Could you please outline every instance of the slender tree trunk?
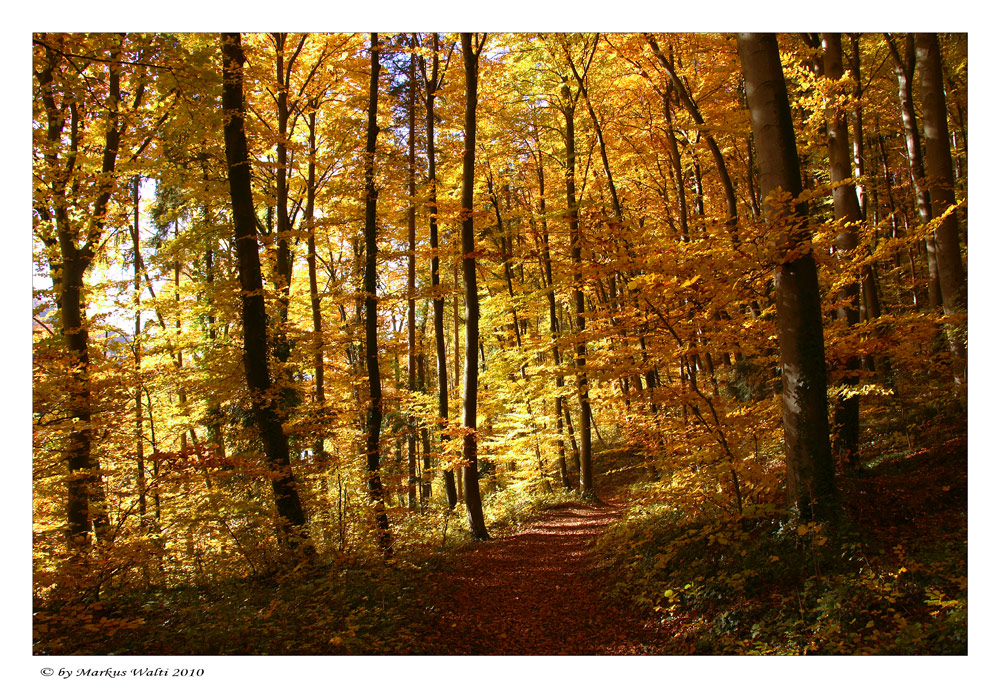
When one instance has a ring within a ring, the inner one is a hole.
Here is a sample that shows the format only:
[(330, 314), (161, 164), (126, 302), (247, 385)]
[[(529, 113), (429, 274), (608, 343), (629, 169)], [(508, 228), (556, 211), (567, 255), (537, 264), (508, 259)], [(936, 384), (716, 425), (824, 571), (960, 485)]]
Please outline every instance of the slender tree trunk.
[[(546, 218), (545, 185), (544, 171), (540, 156), (537, 162), (537, 174), (539, 185), (539, 214), (541, 226), (541, 252), (544, 282), (549, 312), (549, 330), (552, 343), (553, 364), (558, 370), (562, 364), (558, 343), (559, 325), (556, 308), (556, 301), (553, 277), (549, 235)], [(559, 372), (556, 376), (556, 392), (554, 402), (554, 412), (557, 430), (557, 449), (561, 480), (565, 489), (573, 489), (573, 484), (569, 477), (566, 460), (563, 419), (563, 401), (560, 389), (564, 386), (564, 376)]]
[(665, 69), (672, 80), (678, 94), (680, 101), (701, 129), (705, 138), (705, 142), (713, 156), (722, 186), (727, 209), (726, 225), (730, 234), (731, 240), (734, 246), (739, 243), (738, 230), (738, 209), (734, 186), (722, 153), (713, 135), (705, 129), (706, 124), (696, 104), (689, 94), (685, 85), (680, 79), (670, 61), (661, 51), (651, 34), (646, 33), (646, 38), (659, 62)]
[(775, 34), (738, 34), (738, 49), (743, 70), (759, 167), (762, 196), (767, 200), (765, 210), (769, 223), (792, 257), (780, 261), (775, 270), (775, 295), (782, 378), (782, 400), (789, 501), (805, 520), (836, 518), (836, 492), (827, 413), (825, 358), (817, 271), (811, 250), (802, 253), (801, 247), (812, 241), (808, 231), (800, 228), (804, 219), (804, 207), (785, 208), (770, 196), (778, 190), (798, 196), (802, 189), (793, 123)]
[(143, 389), (146, 400), (147, 415), (150, 431), (150, 445), (151, 453), (150, 457), (152, 478), (151, 492), (153, 497), (154, 513), (153, 519), (155, 524), (162, 523), (161, 496), (159, 477), (159, 461), (157, 457), (158, 451), (158, 447), (156, 439), (153, 405), (148, 389)]
[[(323, 331), (321, 301), (318, 285), (316, 242), (316, 235), (314, 222), (316, 183), (316, 130), (317, 102), (313, 100), (310, 104), (308, 119), (309, 142), (306, 192), (306, 202), (303, 218), (307, 233), (307, 265), (310, 294), (310, 304), (313, 328), (313, 359), (315, 404), (320, 414), (325, 413), (325, 370), (323, 344)], [(325, 457), (324, 440), (322, 434), (314, 441), (314, 452), (317, 457)]]
[(667, 139), (674, 176), (679, 212), (680, 237), (682, 241), (690, 241), (688, 222), (688, 210), (681, 156), (677, 142), (673, 121), (670, 99), (670, 88), (663, 93), (663, 103), (664, 113), (668, 129)]
[[(290, 355), (290, 347), (285, 330), (288, 320), (293, 259), (289, 240), (292, 227), (288, 209), (288, 125), (291, 114), (288, 103), (288, 74), (285, 69), (284, 50), (287, 33), (274, 33), (276, 53), (276, 77), (278, 85), (277, 102), (277, 117), (278, 135), (276, 147), (277, 164), (275, 172), (276, 184), (277, 243), (275, 272), (273, 280), (278, 297), (278, 310), (279, 320), (274, 339), (275, 355), (282, 364), (287, 363)], [(291, 386), (283, 393), (285, 412), (291, 401)]]
[[(853, 181), (851, 156), (847, 122), (844, 112), (834, 105), (827, 112), (827, 136), (831, 182), (836, 185), (833, 191), (835, 218), (841, 223), (835, 241), (838, 252), (850, 255), (858, 246), (857, 226), (864, 220)], [(851, 393), (838, 395), (834, 403), (833, 442), (834, 458), (855, 466), (858, 458), (859, 426), (859, 395)], [(823, 68), (826, 77), (836, 83), (843, 75), (842, 37), (837, 33), (826, 33), (822, 35), (823, 47)], [(850, 329), (859, 323), (859, 282), (855, 279), (848, 282), (841, 290), (838, 297), (837, 317), (846, 322)], [(860, 360), (857, 355), (851, 355), (843, 363), (845, 371), (843, 381), (846, 386), (857, 385)]]
[[(440, 276), (440, 249), (437, 216), (436, 169), (436, 155), (434, 125), (434, 105), (436, 92), (442, 86), (443, 77), (439, 78), (439, 39), (437, 33), (432, 33), (432, 63), (430, 80), (425, 80), (426, 128), (429, 194), (428, 205), (431, 258), (431, 281), (433, 300), (433, 323), (435, 343), (438, 390), (438, 414), (441, 425), (441, 461), (445, 461), (444, 448), (447, 437), (444, 433), (449, 415), (448, 396), (448, 375), (444, 326), (444, 297)], [(454, 473), (449, 467), (443, 473), (445, 492), (449, 508), (454, 508), (458, 501)], [(455, 356), (458, 361), (457, 334)]]
[[(597, 137), (599, 149), (610, 193), (615, 222), (620, 226), (623, 216), (622, 209), (610, 165), (602, 127), (591, 102), (585, 81), (586, 74), (589, 69), (589, 61), (582, 75), (572, 60), (568, 47), (566, 53), (571, 69), (578, 84), (579, 91), (587, 108)], [(600, 39), (600, 32), (594, 35), (595, 47)]]
[[(241, 291), (241, 307), (244, 336), (244, 367), (255, 418), (273, 476), (271, 480), (279, 521), (279, 531), (289, 547), (294, 548), (308, 537), (305, 529), (306, 517), (300, 501), (290, 462), (287, 438), (273, 405), (267, 402), (272, 388), (267, 349), (266, 313), (263, 292), (263, 280), (257, 244), (257, 222), (254, 212), (251, 184), (250, 164), (244, 127), (243, 81), (242, 67), (245, 61), (240, 34), (222, 34), (224, 135)], [(304, 549), (309, 554), (312, 548), (306, 541)]]
[(120, 121), (119, 110), (121, 102), (119, 48), (113, 49), (108, 60), (105, 133), (97, 195), (87, 221), (82, 246), (78, 244), (80, 230), (71, 211), (75, 202), (69, 182), (69, 174), (75, 163), (79, 128), (80, 107), (74, 102), (70, 107), (70, 154), (62, 161), (57, 152), (66, 137), (64, 113), (55, 105), (52, 82), (60, 58), (55, 51), (46, 48), (46, 66), (37, 75), (46, 116), (46, 137), (50, 148), (44, 153), (51, 202), (36, 204), (39, 214), (53, 223), (57, 237), (53, 244), (58, 256), (50, 265), (56, 292), (61, 328), (69, 358), (69, 376), (67, 414), (73, 421), (65, 452), (67, 471), (67, 538), (70, 548), (80, 553), (85, 547), (87, 534), (93, 526), (97, 541), (102, 543), (108, 540), (110, 533), (100, 462), (92, 453), (91, 385), (88, 348), (89, 334), (84, 296), (85, 274), (91, 263), (105, 227), (107, 206), (112, 194), (123, 125)]
[[(409, 62), (408, 127), (407, 184), (409, 199), (409, 206), (407, 210), (407, 337), (408, 389), (411, 393), (416, 391), (416, 216), (416, 95), (417, 88), (416, 75), (416, 40), (414, 35), (411, 41), (412, 49)], [(408, 508), (415, 509), (417, 505), (417, 488), (419, 481), (417, 474), (417, 433), (415, 416), (410, 415), (407, 420)]]
[[(420, 502), (421, 508), (429, 503), (431, 496), (431, 450), (430, 437), (427, 425), (423, 424), (420, 429), (422, 461), (422, 469), (420, 477)], [(422, 316), (421, 335), (421, 352), (417, 357), (417, 389), (423, 393), (427, 392), (425, 343), (426, 321), (426, 307)]]
[[(861, 217), (865, 222), (869, 219), (867, 184), (860, 182), (866, 175), (865, 154), (865, 136), (863, 124), (862, 98), (863, 94), (861, 72), (860, 47), (860, 35), (853, 32), (850, 36), (851, 53), (849, 61), (851, 77), (854, 82), (853, 93), (855, 101), (851, 115), (852, 144), (853, 160), (852, 165)], [(861, 302), (862, 318), (866, 320), (877, 319), (881, 314), (877, 283), (873, 266), (867, 266), (862, 270), (861, 283)]]
[[(913, 79), (916, 63), (914, 34), (907, 34), (905, 41), (905, 53), (900, 55), (891, 36), (886, 33), (886, 40), (895, 63), (902, 122), (907, 148), (909, 166), (918, 211), (922, 223), (927, 224), (933, 219), (931, 199), (926, 185), (923, 156), (920, 143), (916, 113), (913, 98)], [(926, 239), (929, 280), (928, 287), (930, 310), (936, 310), (941, 307), (941, 291), (938, 272), (937, 250), (933, 236)]]
[(591, 496), (593, 492), (591, 432), (591, 422), (588, 378), (586, 370), (586, 345), (583, 338), (586, 326), (582, 268), (582, 237), (578, 214), (575, 180), (576, 152), (575, 147), (575, 100), (571, 100), (569, 87), (564, 83), (562, 90), (565, 102), (562, 113), (566, 123), (565, 141), (567, 166), (566, 171), (567, 216), (570, 232), (571, 258), (574, 268), (572, 293), (574, 305), (577, 342), (574, 352), (578, 398), (580, 405), (579, 433), (580, 437), (580, 488), (583, 495)]
[(366, 148), (364, 163), (365, 205), (365, 260), (364, 285), (365, 347), (369, 388), (366, 449), (369, 498), (374, 505), (378, 547), (386, 558), (392, 554), (391, 538), (380, 474), (380, 440), (383, 415), (383, 398), (378, 353), (377, 252), (377, 191), (374, 178), (374, 162), (378, 132), (377, 117), (378, 77), (380, 71), (378, 33), (371, 33), (371, 63)]
[[(454, 356), (454, 379), (453, 390), (459, 390), (461, 383), (461, 377), (462, 361), (461, 356), (459, 302), (460, 298), (459, 279), (459, 271), (461, 256), (457, 256), (453, 261), (453, 282), (454, 286), (453, 323), (454, 338), (453, 342)], [(465, 503), (464, 480), (464, 474), (460, 469), (458, 479), (456, 480), (457, 494), (457, 501)]]
[(472, 33), (461, 33), (466, 89), (465, 129), (462, 186), (462, 260), (466, 309), (466, 329), (463, 416), (463, 478), (468, 519), (470, 532), (475, 539), (484, 540), (488, 538), (482, 507), (478, 478), (477, 433), (478, 374), (477, 355), (479, 348), (479, 303), (477, 285), (473, 204), (479, 54), (483, 44), (479, 40), (474, 53)]
[(135, 387), (134, 402), (136, 446), (136, 465), (138, 508), (140, 531), (145, 530), (147, 509), (146, 490), (146, 476), (143, 441), (142, 374), (141, 364), (142, 352), (140, 339), (141, 329), (141, 282), (139, 221), (140, 177), (136, 175), (133, 179), (133, 224), (131, 230), (133, 257), (133, 289), (135, 301), (135, 319), (133, 344), (134, 350), (134, 367), (136, 380)]
[(865, 176), (864, 145), (865, 138), (864, 134), (862, 102), (863, 92), (861, 77), (860, 43), (860, 35), (852, 32), (849, 37), (851, 50), (848, 62), (850, 74), (854, 84), (852, 90), (854, 101), (851, 113), (852, 147), (853, 158), (852, 165), (856, 191), (862, 217), (867, 220), (868, 214), (866, 187), (861, 181)]
[[(215, 270), (215, 257), (216, 240), (213, 232), (209, 246), (205, 252), (205, 264), (206, 268), (205, 277), (207, 294), (206, 299), (209, 303), (209, 311), (207, 315), (207, 334), (210, 345), (213, 349), (216, 337), (215, 297), (214, 292)], [(226, 449), (222, 410), (218, 399), (214, 397), (209, 401), (207, 410), (208, 424), (208, 438), (218, 456), (225, 457)], [(210, 224), (210, 217), (207, 205), (202, 207), (203, 223), (207, 229)], [(203, 172), (203, 178), (207, 180), (207, 173)]]

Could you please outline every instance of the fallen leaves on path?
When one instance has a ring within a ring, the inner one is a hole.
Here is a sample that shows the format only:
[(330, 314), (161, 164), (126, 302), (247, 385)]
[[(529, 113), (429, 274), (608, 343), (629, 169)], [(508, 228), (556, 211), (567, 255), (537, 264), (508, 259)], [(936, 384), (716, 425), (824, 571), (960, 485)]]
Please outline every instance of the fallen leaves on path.
[(593, 564), (591, 549), (596, 536), (621, 516), (622, 505), (614, 503), (570, 504), (548, 511), (543, 518), (522, 532), (482, 543), (461, 555), (453, 567), (439, 575), (428, 597), (430, 654), (513, 655), (592, 655), (657, 654), (664, 644), (663, 632), (637, 617), (631, 610), (610, 606), (603, 596), (603, 582)]

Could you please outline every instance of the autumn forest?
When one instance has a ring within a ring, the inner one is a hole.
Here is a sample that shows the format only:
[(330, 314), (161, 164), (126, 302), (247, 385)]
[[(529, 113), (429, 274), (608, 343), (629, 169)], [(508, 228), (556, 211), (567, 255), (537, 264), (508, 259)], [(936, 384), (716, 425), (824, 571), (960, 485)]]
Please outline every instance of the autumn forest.
[(426, 33), (37, 33), (32, 36), (32, 233), (33, 653), (42, 655), (637, 654), (967, 654), (967, 38), (966, 34)]

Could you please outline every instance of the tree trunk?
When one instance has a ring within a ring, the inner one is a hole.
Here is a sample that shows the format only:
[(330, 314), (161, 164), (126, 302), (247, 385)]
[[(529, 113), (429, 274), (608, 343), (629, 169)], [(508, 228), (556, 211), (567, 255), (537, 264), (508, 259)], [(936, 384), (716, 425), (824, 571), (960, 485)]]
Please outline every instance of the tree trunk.
[(808, 231), (799, 228), (805, 221), (803, 206), (786, 208), (772, 196), (779, 190), (795, 197), (801, 193), (801, 179), (793, 125), (776, 36), (772, 34), (738, 34), (738, 49), (743, 70), (760, 173), (761, 193), (766, 200), (765, 213), (775, 233), (779, 234), (790, 256), (780, 260), (775, 269), (775, 295), (782, 381), (782, 399), (789, 502), (804, 520), (827, 520), (836, 517), (836, 493), (827, 414), (825, 358), (817, 271), (811, 250), (801, 251), (812, 241)]
[[(840, 224), (835, 240), (837, 251), (848, 255), (858, 247), (857, 226), (864, 220), (853, 181), (851, 154), (846, 116), (840, 108), (833, 104), (826, 113), (828, 150), (831, 181), (835, 186), (833, 193), (835, 218)], [(851, 393), (840, 393), (834, 402), (833, 449), (835, 459), (844, 461), (849, 465), (855, 465), (858, 458), (859, 426), (859, 395)], [(842, 37), (837, 33), (823, 33), (823, 68), (826, 78), (837, 83), (843, 75)], [(846, 322), (850, 329), (859, 323), (859, 281), (853, 278), (841, 290), (838, 297), (837, 317)], [(852, 354), (844, 363), (844, 385), (853, 386), (858, 383), (859, 357)]]
[[(850, 36), (851, 52), (849, 60), (851, 77), (854, 82), (853, 95), (855, 99), (851, 119), (853, 163), (852, 164), (861, 218), (868, 222), (868, 196), (866, 184), (860, 182), (866, 175), (865, 154), (865, 137), (863, 125), (861, 65), (860, 54), (860, 35), (853, 32)], [(876, 276), (873, 266), (867, 266), (862, 270), (861, 283), (861, 317), (865, 320), (877, 319), (881, 314), (881, 305), (879, 301)]]
[[(905, 136), (911, 177), (918, 211), (922, 223), (927, 224), (932, 220), (932, 212), (930, 195), (926, 186), (924, 164), (919, 138), (916, 114), (913, 98), (913, 79), (916, 61), (915, 54), (915, 43), (913, 34), (907, 34), (904, 55), (900, 55), (891, 36), (885, 34), (887, 43), (895, 63), (902, 122)], [(933, 237), (928, 237), (926, 241), (929, 281), (928, 286), (929, 304), (932, 311), (941, 307), (941, 292), (938, 273), (937, 251)]]
[(864, 137), (862, 102), (863, 91), (861, 78), (860, 41), (859, 34), (853, 33), (849, 36), (851, 49), (850, 55), (848, 60), (851, 77), (854, 83), (852, 90), (854, 101), (851, 116), (852, 144), (853, 161), (852, 165), (861, 217), (867, 220), (868, 212), (866, 188), (861, 182), (865, 175), (864, 152)]
[[(440, 249), (437, 218), (436, 167), (436, 155), (434, 125), (434, 105), (436, 92), (443, 85), (443, 75), (439, 80), (439, 39), (437, 33), (432, 33), (432, 63), (430, 80), (425, 79), (426, 126), (429, 196), (427, 204), (428, 209), (431, 256), (431, 281), (433, 304), (433, 323), (435, 342), (438, 395), (438, 414), (441, 425), (441, 462), (445, 460), (444, 447), (447, 437), (444, 433), (449, 415), (448, 396), (448, 375), (444, 326), (444, 297), (440, 276)], [(454, 471), (448, 467), (443, 473), (445, 492), (449, 508), (454, 508), (458, 502)]]
[(706, 124), (696, 104), (688, 92), (685, 84), (681, 81), (668, 58), (663, 54), (651, 34), (645, 34), (647, 40), (659, 62), (665, 69), (672, 80), (678, 94), (681, 103), (688, 111), (704, 135), (706, 144), (713, 156), (722, 186), (727, 209), (726, 225), (730, 234), (731, 241), (734, 246), (739, 243), (738, 230), (738, 208), (733, 184), (726, 165), (724, 157), (713, 135), (705, 128)]
[[(285, 69), (284, 58), (284, 47), (287, 34), (277, 32), (274, 36), (276, 55), (276, 75), (278, 90), (276, 101), (278, 134), (276, 146), (277, 163), (275, 173), (276, 184), (277, 244), (275, 267), (273, 281), (278, 297), (278, 323), (274, 336), (274, 348), (277, 359), (282, 363), (287, 363), (290, 355), (290, 347), (285, 329), (287, 325), (293, 262), (291, 247), (289, 240), (292, 227), (288, 209), (288, 126), (290, 115), (288, 100), (288, 74)], [(292, 391), (290, 387), (282, 393), (284, 412), (290, 404)]]
[(476, 134), (476, 113), (478, 82), (478, 61), (483, 42), (479, 42), (473, 53), (473, 34), (461, 33), (466, 89), (465, 128), (462, 183), (462, 261), (466, 310), (464, 389), (463, 406), (463, 478), (469, 529), (474, 539), (483, 540), (488, 538), (482, 507), (478, 478), (477, 435), (478, 369), (477, 360), (479, 337), (479, 304), (477, 286), (473, 208), (474, 174)]
[[(559, 324), (556, 309), (555, 286), (554, 288), (550, 244), (550, 239), (546, 219), (545, 182), (543, 165), (539, 154), (537, 162), (537, 174), (539, 185), (539, 207), (538, 211), (541, 225), (541, 254), (544, 282), (549, 313), (549, 330), (552, 343), (553, 366), (559, 370), (562, 364), (558, 342)], [(564, 386), (564, 376), (560, 372), (556, 376), (556, 392), (554, 402), (554, 411), (557, 433), (557, 447), (560, 476), (564, 488), (568, 490), (573, 489), (573, 484), (569, 477), (566, 459), (563, 418), (563, 402), (560, 389)]]
[(588, 378), (586, 370), (586, 345), (583, 338), (585, 330), (585, 305), (582, 270), (582, 237), (578, 214), (575, 181), (575, 169), (576, 159), (574, 118), (575, 112), (575, 99), (571, 100), (569, 87), (564, 83), (562, 90), (565, 102), (562, 111), (566, 124), (565, 140), (567, 165), (565, 174), (567, 202), (567, 216), (570, 232), (571, 258), (574, 268), (572, 293), (574, 306), (577, 341), (574, 353), (574, 360), (576, 371), (577, 391), (580, 407), (579, 433), (580, 437), (580, 488), (583, 495), (590, 496), (593, 492), (591, 444), (591, 423)]
[[(409, 88), (407, 108), (408, 124), (407, 186), (409, 198), (409, 206), (407, 210), (407, 338), (408, 390), (412, 393), (416, 391), (416, 303), (415, 299), (416, 281), (416, 179), (415, 173), (416, 155), (416, 38), (412, 37), (409, 65)], [(411, 415), (407, 418), (407, 451), (408, 483), (407, 487), (408, 507), (415, 510), (417, 504), (417, 488), (419, 481), (417, 474), (417, 434), (415, 417)]]
[(146, 523), (147, 502), (146, 497), (146, 477), (143, 441), (142, 377), (141, 365), (142, 351), (140, 339), (141, 327), (141, 285), (139, 219), (139, 194), (140, 178), (136, 175), (133, 179), (133, 224), (131, 228), (133, 255), (133, 289), (135, 301), (135, 319), (133, 344), (134, 352), (134, 365), (136, 380), (135, 384), (134, 403), (136, 443), (136, 465), (138, 509), (140, 532), (144, 531)]
[[(939, 46), (936, 33), (920, 33), (915, 37), (916, 59), (919, 68), (922, 97), (926, 151), (926, 184), (930, 197), (933, 217), (942, 218), (934, 236), (937, 252), (938, 275), (944, 312), (949, 315), (965, 313), (967, 308), (967, 282), (961, 254), (957, 212), (946, 213), (955, 203), (954, 178)], [(949, 342), (955, 361), (956, 380), (962, 384), (966, 379), (966, 351), (965, 336), (949, 327)]]
[(369, 387), (366, 449), (369, 498), (374, 505), (378, 547), (386, 558), (392, 555), (391, 539), (380, 473), (380, 439), (383, 414), (383, 399), (378, 354), (377, 270), (377, 232), (376, 221), (377, 191), (374, 178), (374, 162), (378, 130), (377, 119), (378, 75), (380, 71), (378, 33), (371, 33), (371, 63), (366, 148), (364, 163), (365, 207), (365, 260), (364, 281), (365, 347)]
[[(118, 115), (121, 102), (120, 45), (111, 50), (108, 65), (105, 129), (99, 181), (95, 185), (97, 193), (87, 224), (82, 246), (78, 244), (80, 231), (73, 209), (78, 200), (72, 196), (76, 186), (70, 186), (69, 179), (76, 160), (81, 107), (75, 102), (70, 106), (71, 124), (68, 136), (65, 131), (65, 116), (55, 103), (52, 82), (60, 58), (56, 51), (46, 48), (46, 66), (37, 74), (47, 120), (46, 137), (50, 148), (44, 154), (51, 202), (35, 204), (40, 216), (53, 223), (57, 237), (52, 243), (57, 255), (50, 263), (63, 337), (69, 357), (70, 376), (68, 388), (67, 415), (73, 422), (64, 454), (67, 467), (67, 540), (72, 549), (80, 551), (85, 547), (87, 533), (93, 528), (98, 542), (106, 542), (110, 533), (100, 462), (92, 453), (91, 385), (88, 346), (89, 335), (84, 298), (84, 276), (92, 261), (105, 227), (107, 206), (112, 194), (123, 125)], [(71, 150), (64, 160), (56, 153), (68, 137)]]
[[(214, 291), (215, 271), (214, 258), (216, 246), (216, 239), (213, 233), (210, 239), (210, 243), (205, 253), (205, 279), (207, 287), (207, 295), (206, 299), (209, 303), (209, 310), (206, 318), (207, 322), (207, 335), (210, 345), (213, 349), (216, 336), (215, 296)], [(226, 453), (225, 435), (223, 424), (223, 415), (219, 401), (214, 396), (208, 403), (207, 413), (208, 423), (208, 437), (210, 442), (214, 447), (214, 452), (220, 457), (225, 457)], [(210, 225), (208, 205), (203, 205), (202, 212), (204, 225), (207, 229)], [(207, 179), (207, 171), (203, 171), (203, 179)]]
[[(305, 206), (303, 220), (307, 233), (307, 267), (309, 280), (310, 304), (313, 328), (313, 359), (315, 404), (319, 414), (325, 413), (325, 370), (323, 346), (323, 331), (321, 305), (321, 298), (319, 293), (316, 260), (316, 236), (314, 223), (316, 182), (316, 110), (317, 104), (314, 100), (310, 105), (308, 120), (309, 142)], [(325, 457), (324, 438), (320, 436), (314, 441), (314, 452), (317, 457)]]
[(266, 313), (263, 292), (263, 281), (257, 243), (257, 226), (252, 197), (250, 164), (244, 127), (243, 81), (242, 69), (245, 59), (239, 34), (222, 34), (224, 135), (241, 291), (241, 309), (244, 334), (244, 367), (256, 424), (265, 447), (269, 468), (274, 474), (271, 480), (279, 521), (279, 532), (289, 547), (294, 548), (301, 542), (305, 542), (304, 552), (311, 553), (311, 545), (307, 543), (306, 520), (290, 465), (288, 443), (274, 406), (268, 402), (272, 387), (267, 351)]

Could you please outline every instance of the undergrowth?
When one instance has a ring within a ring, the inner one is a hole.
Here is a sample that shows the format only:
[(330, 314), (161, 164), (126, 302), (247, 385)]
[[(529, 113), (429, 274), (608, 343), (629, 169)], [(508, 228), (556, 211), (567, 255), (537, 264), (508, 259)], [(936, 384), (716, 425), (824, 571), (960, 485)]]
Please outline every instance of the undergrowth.
[(596, 545), (600, 564), (614, 581), (612, 594), (620, 601), (633, 604), (673, 632), (679, 652), (697, 654), (961, 654), (967, 653), (967, 588), (966, 450), (963, 428), (941, 429), (940, 419), (934, 438), (954, 437), (927, 450), (897, 453), (840, 476), (843, 517), (836, 526), (793, 520), (785, 510), (773, 505), (758, 505), (750, 518), (707, 505), (699, 509), (683, 508), (669, 475), (632, 485), (632, 505), (622, 520), (605, 532)]
[[(58, 593), (34, 605), (34, 654), (171, 655), (403, 654), (434, 651), (424, 647), (418, 620), (425, 616), (423, 588), (450, 563), (452, 554), (472, 544), (461, 505), (451, 512), (437, 504), (422, 513), (393, 509), (394, 556), (388, 566), (371, 546), (325, 552), (314, 563), (297, 565), (293, 562), (258, 575), (218, 577), (188, 585), (160, 586), (133, 586), (97, 591), (87, 577), (63, 581)], [(518, 529), (550, 508), (573, 499), (573, 492), (539, 490), (528, 486), (494, 492), (483, 500), (490, 536), (497, 537)]]
[(563, 489), (550, 482), (547, 486), (531, 483), (523, 483), (490, 493), (484, 499), (484, 514), (492, 537), (502, 536), (519, 530), (542, 515), (548, 510), (570, 502), (578, 502), (581, 498), (577, 493)]

